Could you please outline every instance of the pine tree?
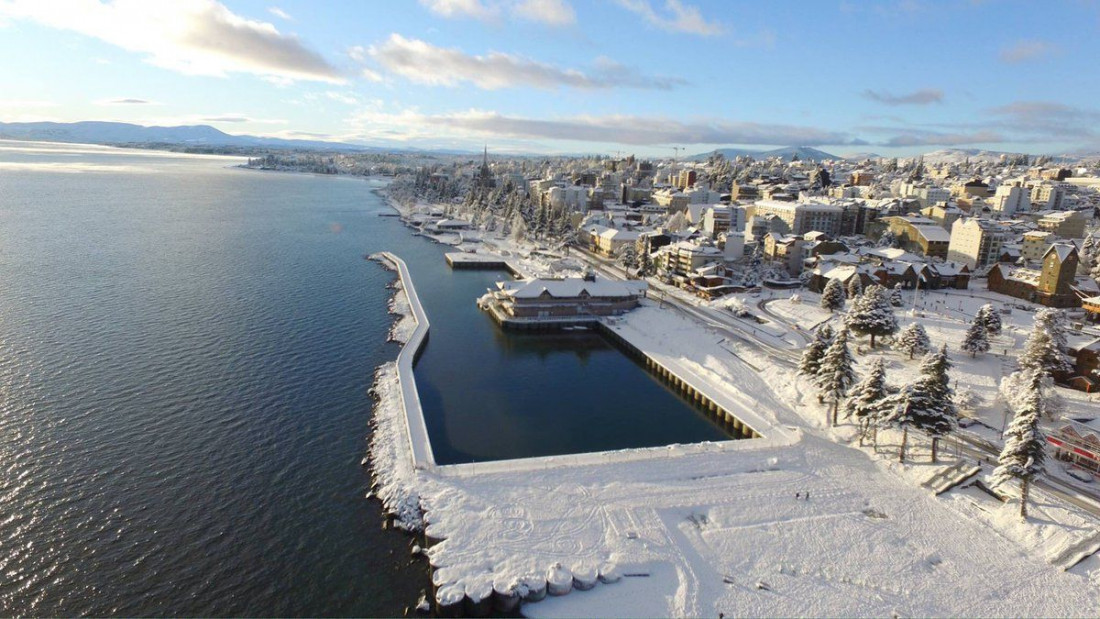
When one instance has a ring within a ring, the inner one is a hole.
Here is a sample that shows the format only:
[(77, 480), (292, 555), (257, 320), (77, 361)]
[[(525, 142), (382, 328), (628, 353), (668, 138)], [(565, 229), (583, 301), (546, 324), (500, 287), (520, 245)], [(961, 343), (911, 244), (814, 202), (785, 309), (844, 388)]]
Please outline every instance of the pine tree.
[(908, 354), (911, 361), (917, 355), (923, 355), (931, 350), (931, 343), (928, 334), (924, 328), (920, 323), (914, 322), (905, 327), (901, 332), (898, 339), (900, 349)]
[(1046, 455), (1045, 446), (1046, 440), (1038, 425), (1043, 412), (1043, 398), (1040, 391), (1041, 385), (1041, 373), (1032, 371), (1030, 375), (1029, 387), (1023, 399), (1023, 404), (1016, 413), (1006, 432), (1005, 443), (998, 460), (998, 464), (991, 476), (991, 482), (994, 487), (1001, 486), (1014, 479), (1019, 480), (1021, 489), (1020, 514), (1022, 518), (1027, 518), (1027, 505), (1031, 482), (1034, 477), (1044, 472), (1044, 463)]
[(1033, 328), (1018, 359), (1018, 364), (1022, 370), (1043, 372), (1052, 376), (1069, 371), (1073, 368), (1064, 350), (1067, 343), (1064, 324), (1064, 316), (1060, 310), (1044, 309), (1036, 313)]
[(857, 273), (849, 282), (847, 286), (848, 299), (854, 299), (858, 297), (862, 294), (863, 290), (862, 281)]
[(970, 353), (971, 357), (975, 357), (979, 353), (983, 353), (988, 351), (990, 347), (986, 327), (980, 315), (973, 320), (964, 337), (964, 340), (961, 345), (961, 349)]
[(895, 284), (890, 293), (890, 302), (893, 307), (902, 307), (904, 302), (903, 300), (901, 282)]
[(856, 380), (854, 369), (854, 360), (847, 344), (848, 334), (846, 329), (842, 329), (836, 336), (825, 353), (821, 361), (817, 377), (817, 383), (824, 395), (832, 401), (831, 420), (832, 425), (836, 426), (839, 405), (850, 387)]
[(845, 318), (845, 326), (860, 335), (871, 335), (871, 348), (875, 348), (875, 337), (880, 336), (886, 336), (898, 332), (898, 322), (889, 301), (885, 290), (882, 286), (875, 284), (868, 287), (851, 305)]
[(1089, 275), (1097, 265), (1097, 250), (1095, 240), (1092, 234), (1086, 234), (1079, 254), (1079, 263), (1077, 273), (1079, 275)]
[(829, 279), (824, 288), (821, 298), (821, 307), (831, 311), (835, 311), (843, 308), (845, 301), (845, 295), (843, 286), (839, 279)]
[(899, 450), (899, 461), (904, 462), (908, 436), (908, 431), (910, 427), (926, 432), (932, 437), (932, 463), (936, 462), (937, 449), (939, 438), (957, 428), (958, 415), (949, 383), (948, 371), (950, 367), (945, 345), (940, 351), (929, 353), (921, 364), (921, 376), (914, 382), (906, 386), (890, 400), (893, 407), (887, 418), (889, 422), (903, 429), (902, 441)]
[(1003, 327), (1000, 315), (991, 304), (986, 304), (979, 308), (976, 318), (985, 326), (985, 330), (988, 336), (996, 336), (1001, 334)]
[(886, 383), (885, 363), (880, 356), (874, 360), (867, 375), (851, 389), (851, 396), (846, 405), (846, 417), (855, 416), (860, 428), (860, 446), (862, 447), (869, 427), (877, 424), (887, 405), (889, 395)]
[(834, 338), (834, 333), (831, 327), (827, 324), (821, 326), (815, 331), (813, 340), (809, 344), (803, 354), (798, 369), (799, 374), (810, 377), (816, 377), (820, 367), (821, 361)]

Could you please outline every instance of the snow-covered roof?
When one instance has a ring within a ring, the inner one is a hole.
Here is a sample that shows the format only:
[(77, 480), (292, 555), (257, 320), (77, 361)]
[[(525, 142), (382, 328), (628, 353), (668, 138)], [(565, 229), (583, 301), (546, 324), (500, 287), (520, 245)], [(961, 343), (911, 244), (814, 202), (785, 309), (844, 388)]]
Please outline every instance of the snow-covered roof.
[(941, 242), (946, 243), (950, 241), (950, 233), (945, 229), (937, 225), (931, 224), (930, 225), (923, 224), (919, 225), (915, 225), (914, 229), (929, 242)]
[(1056, 252), (1059, 261), (1064, 262), (1072, 252), (1076, 252), (1076, 247), (1067, 243), (1055, 243), (1049, 247), (1047, 251), (1044, 255), (1044, 259), (1051, 251)]
[(544, 279), (535, 278), (522, 280), (498, 282), (497, 286), (503, 293), (514, 298), (527, 299), (537, 298), (545, 294), (555, 298), (578, 298), (584, 293), (593, 297), (637, 297), (646, 286), (645, 282), (624, 282), (598, 279), (594, 281), (588, 281), (582, 278)]

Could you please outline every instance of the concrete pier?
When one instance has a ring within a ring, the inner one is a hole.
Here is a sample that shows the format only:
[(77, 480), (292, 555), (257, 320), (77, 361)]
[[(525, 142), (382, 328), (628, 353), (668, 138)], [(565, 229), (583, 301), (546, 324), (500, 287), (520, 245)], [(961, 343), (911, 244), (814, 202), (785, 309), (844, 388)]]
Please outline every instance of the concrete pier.
[(679, 368), (671, 369), (664, 363), (647, 354), (628, 340), (605, 321), (596, 322), (598, 330), (608, 339), (628, 355), (642, 362), (646, 368), (714, 418), (718, 423), (730, 426), (733, 434), (739, 438), (762, 438), (763, 435), (732, 412), (736, 408), (716, 390), (704, 381)]
[(390, 252), (381, 252), (381, 256), (395, 267), (399, 275), (417, 327), (398, 355), (397, 368), (408, 436), (415, 467), (420, 468), (434, 468), (436, 464), (427, 431), (413, 369), (415, 361), (427, 339), (430, 324), (419, 299), (409, 271), (404, 261)]

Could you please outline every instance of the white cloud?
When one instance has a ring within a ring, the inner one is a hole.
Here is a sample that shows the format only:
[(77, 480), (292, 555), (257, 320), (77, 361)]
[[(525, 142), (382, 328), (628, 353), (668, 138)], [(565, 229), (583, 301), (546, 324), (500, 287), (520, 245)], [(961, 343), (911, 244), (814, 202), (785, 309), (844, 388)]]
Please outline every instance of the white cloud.
[(705, 19), (697, 7), (685, 4), (680, 0), (664, 0), (665, 13), (661, 14), (653, 6), (649, 0), (614, 0), (622, 7), (641, 16), (645, 21), (654, 26), (668, 31), (706, 36), (711, 36), (722, 34), (725, 30), (724, 26), (718, 22)]
[(0, 5), (0, 18), (33, 21), (53, 28), (72, 31), (96, 38), (129, 51), (145, 54), (151, 64), (187, 74), (221, 76), (233, 73), (248, 73), (281, 80), (308, 80), (341, 83), (344, 79), (340, 72), (316, 52), (307, 48), (297, 37), (279, 32), (272, 24), (243, 18), (214, 0), (116, 0), (108, 4), (97, 0), (60, 0), (52, 2), (37, 0), (12, 0)]
[(362, 137), (371, 139), (414, 140), (427, 137), (446, 138), (469, 138), (490, 136), (515, 139), (559, 140), (644, 146), (679, 144), (828, 145), (851, 144), (852, 140), (847, 134), (808, 127), (759, 123), (742, 121), (704, 120), (689, 122), (668, 118), (625, 116), (581, 116), (553, 119), (537, 119), (508, 116), (491, 111), (473, 110), (461, 113), (426, 115), (412, 109), (390, 114), (376, 106), (362, 111), (349, 121)]
[(437, 47), (423, 41), (393, 34), (384, 43), (366, 48), (354, 48), (348, 53), (353, 59), (360, 60), (370, 57), (385, 70), (420, 84), (452, 86), (467, 82), (488, 90), (521, 86), (528, 86), (545, 89), (564, 87), (587, 89), (630, 88), (667, 90), (685, 83), (677, 78), (653, 77), (642, 76), (630, 68), (606, 59), (599, 59), (593, 69), (587, 73), (574, 69), (565, 69), (517, 56), (496, 52), (481, 56), (469, 55), (457, 49)]
[(523, 0), (512, 6), (512, 13), (518, 18), (551, 26), (568, 26), (576, 22), (576, 16), (572, 6), (563, 0)]
[(1019, 41), (1013, 45), (1002, 50), (999, 56), (1001, 61), (1010, 64), (1016, 64), (1034, 60), (1040, 60), (1053, 54), (1058, 50), (1055, 46), (1049, 43), (1038, 40), (1026, 40), (1024, 41)]
[(354, 96), (346, 93), (335, 91), (326, 91), (325, 96), (330, 99), (337, 102), (349, 105), (354, 105), (359, 103), (358, 99)]
[(268, 8), (268, 12), (277, 17), (283, 20), (289, 21), (293, 21), (293, 17), (286, 12), (278, 6), (273, 6)]
[(437, 15), (445, 18), (466, 17), (486, 21), (494, 19), (499, 15), (498, 9), (486, 5), (479, 0), (420, 0), (420, 4), (424, 6)]
[(159, 105), (159, 103), (149, 100), (137, 98), (116, 98), (99, 100), (95, 102), (98, 105)]

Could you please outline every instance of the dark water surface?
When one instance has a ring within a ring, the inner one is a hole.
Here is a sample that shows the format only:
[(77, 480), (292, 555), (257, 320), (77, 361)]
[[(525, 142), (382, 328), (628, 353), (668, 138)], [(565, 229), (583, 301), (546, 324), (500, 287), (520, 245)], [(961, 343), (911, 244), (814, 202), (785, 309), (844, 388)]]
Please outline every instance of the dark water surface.
[(548, 337), (503, 335), (474, 305), (474, 298), (500, 275), (484, 272), (449, 273), (439, 246), (410, 235), (396, 219), (376, 216), (386, 208), (365, 180), (251, 172), (226, 167), (237, 160), (0, 142), (0, 615), (400, 615), (423, 587), (423, 565), (409, 562), (407, 537), (382, 530), (378, 506), (363, 499), (371, 481), (362, 466), (372, 400), (367, 395), (375, 366), (396, 356), (397, 348), (384, 342), (391, 320), (386, 309), (392, 275), (361, 256), (389, 248), (407, 260), (433, 324), (431, 339), (417, 369), (435, 453), (442, 463), (724, 438), (720, 431), (597, 336)]

